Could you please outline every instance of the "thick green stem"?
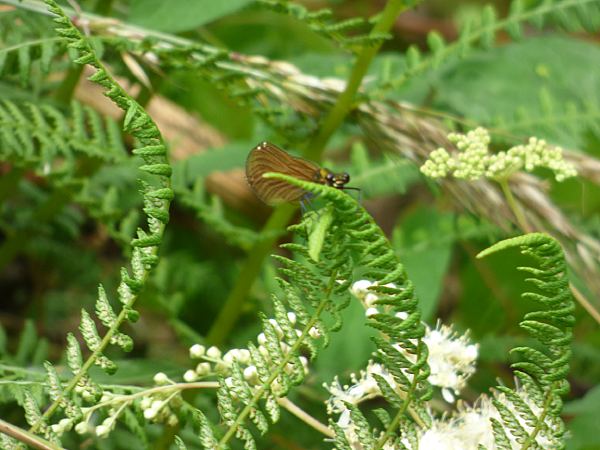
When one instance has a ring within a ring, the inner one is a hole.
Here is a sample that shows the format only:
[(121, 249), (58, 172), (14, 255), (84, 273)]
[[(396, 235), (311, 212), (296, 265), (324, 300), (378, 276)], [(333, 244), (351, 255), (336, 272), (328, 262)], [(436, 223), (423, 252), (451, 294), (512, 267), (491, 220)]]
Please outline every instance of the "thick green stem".
[[(355, 96), (367, 71), (372, 60), (381, 47), (381, 42), (379, 44), (363, 48), (356, 60), (344, 91), (339, 97), (321, 125), (319, 133), (313, 138), (303, 154), (308, 158), (315, 160), (319, 160), (324, 149), (327, 143), (333, 134), (339, 127), (349, 112), (353, 110), (355, 106)], [(391, 28), (399, 14), (408, 7), (406, 0), (389, 0), (382, 12), (378, 21), (370, 33), (373, 35), (388, 32)]]
[[(244, 261), (236, 284), (227, 299), (216, 320), (209, 331), (207, 341), (213, 344), (220, 344), (229, 333), (239, 317), (242, 305), (255, 279), (259, 274), (263, 261), (271, 250), (276, 238), (269, 238), (258, 243), (250, 250), (248, 258)], [(334, 132), (340, 125), (348, 114), (355, 106), (354, 100), (363, 78), (367, 71), (370, 63), (382, 44), (363, 48), (356, 60), (345, 89), (325, 118), (319, 132), (305, 150), (304, 156), (314, 160), (320, 160), (325, 147)], [(390, 0), (381, 14), (379, 20), (371, 32), (377, 34), (389, 31), (399, 13), (407, 7), (405, 0)], [(287, 205), (278, 207), (274, 212), (262, 231), (283, 230), (291, 218), (294, 210)]]
[[(239, 318), (243, 304), (251, 287), (261, 270), (262, 262), (266, 256), (271, 250), (276, 241), (277, 237), (273, 236), (268, 238), (262, 239), (253, 246), (242, 266), (235, 285), (226, 300), (211, 328), (207, 336), (207, 341), (212, 344), (218, 345), (222, 343), (229, 333)], [(283, 230), (293, 215), (297, 208), (294, 206), (286, 204), (278, 207), (270, 217), (263, 229), (263, 234), (267, 235), (270, 231)]]
[(507, 178), (501, 178), (496, 180), (500, 185), (509, 206), (515, 217), (517, 224), (522, 231), (526, 233), (529, 233), (534, 231), (529, 225), (521, 208), (514, 197), (510, 188)]
[(64, 450), (63, 447), (58, 446), (43, 438), (20, 428), (5, 421), (0, 418), (0, 432), (8, 435), (34, 448), (45, 450)]

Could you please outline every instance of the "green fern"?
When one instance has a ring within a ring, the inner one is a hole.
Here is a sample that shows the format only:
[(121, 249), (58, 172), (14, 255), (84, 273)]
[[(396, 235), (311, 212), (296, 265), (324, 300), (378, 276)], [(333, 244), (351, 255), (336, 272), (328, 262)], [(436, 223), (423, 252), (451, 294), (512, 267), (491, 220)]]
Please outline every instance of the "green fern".
[[(117, 314), (112, 308), (101, 285), (95, 310), (97, 315), (107, 330), (101, 336), (91, 316), (83, 310), (80, 330), (91, 355), (84, 361), (79, 344), (72, 334), (68, 335), (67, 360), (73, 376), (66, 384), (61, 384), (52, 365), (46, 363), (47, 381), (52, 401), (43, 414), (39, 412), (37, 401), (27, 394), (24, 404), (28, 421), (32, 432), (41, 433), (48, 439), (55, 439), (54, 431), (48, 424), (49, 419), (60, 408), (67, 416), (68, 426), (62, 426), (63, 431), (69, 427), (82, 415), (79, 400), (73, 401), (75, 394), (84, 401), (96, 401), (103, 391), (89, 376), (88, 372), (92, 365), (98, 365), (110, 373), (116, 371), (116, 365), (103, 353), (109, 344), (116, 345), (127, 351), (132, 347), (131, 338), (117, 331), (124, 321), (137, 321), (138, 314), (132, 307), (150, 271), (157, 263), (157, 252), (168, 217), (168, 209), (172, 194), (169, 178), (171, 171), (166, 158), (166, 150), (156, 126), (142, 108), (123, 91), (98, 60), (89, 44), (54, 1), (48, 0), (46, 4), (51, 12), (57, 16), (54, 20), (59, 26), (57, 31), (79, 55), (75, 62), (81, 64), (90, 64), (98, 70), (89, 78), (107, 89), (106, 95), (125, 111), (124, 128), (139, 140), (140, 146), (133, 151), (142, 157), (145, 163), (140, 169), (155, 177), (149, 182), (144, 182), (143, 189), (149, 232), (139, 229), (137, 238), (132, 240), (133, 252), (131, 262), (133, 274), (123, 267), (118, 293), (123, 309)], [(98, 123), (92, 123), (91, 128), (95, 131)], [(85, 135), (85, 130), (81, 130), (80, 137)]]
[(32, 79), (35, 74), (46, 75), (50, 70), (52, 61), (59, 55), (64, 55), (66, 47), (60, 38), (55, 36), (51, 27), (51, 23), (47, 18), (26, 13), (17, 9), (11, 12), (3, 12), (0, 16), (0, 28), (2, 32), (2, 40), (5, 45), (0, 50), (0, 75), (18, 80), (23, 87), (32, 83)]
[(6, 100), (0, 103), (0, 158), (5, 161), (9, 161), (19, 168), (34, 169), (41, 175), (47, 176), (55, 173), (59, 175), (73, 174), (78, 157), (83, 156), (110, 162), (122, 161), (126, 156), (122, 142), (120, 130), (116, 123), (109, 118), (104, 118), (92, 109), (77, 102), (72, 103), (69, 116), (51, 105), (37, 105), (27, 102), (14, 102)]
[[(310, 29), (328, 38), (342, 47), (342, 48), (356, 52), (363, 46), (370, 46), (377, 45), (391, 37), (388, 33), (359, 33), (349, 36), (350, 32), (364, 29), (368, 23), (364, 18), (360, 17), (352, 18), (337, 22), (332, 19), (333, 14), (330, 9), (322, 9), (315, 11), (310, 11), (302, 5), (288, 0), (258, 0), (258, 3), (267, 7), (278, 13), (287, 15), (305, 23)], [(411, 3), (418, 3), (415, 0)]]
[(530, 256), (535, 260), (537, 267), (520, 267), (519, 269), (532, 275), (528, 280), (537, 288), (539, 292), (525, 292), (522, 297), (536, 301), (543, 309), (527, 313), (520, 326), (541, 344), (541, 349), (529, 347), (517, 347), (511, 351), (522, 358), (511, 365), (520, 384), (515, 390), (502, 385), (496, 388), (493, 403), (502, 419), (502, 423), (492, 418), (496, 443), (499, 448), (512, 448), (509, 442), (518, 441), (521, 449), (539, 448), (541, 442), (552, 443), (552, 448), (564, 448), (564, 424), (561, 419), (562, 398), (570, 390), (567, 378), (571, 353), (572, 328), (574, 324), (574, 304), (569, 286), (566, 261), (560, 245), (547, 234), (533, 233), (500, 242), (480, 253), (479, 258), (507, 248), (518, 247), (522, 253)]
[[(292, 248), (304, 255), (304, 261), (321, 268), (336, 263), (345, 272), (334, 274), (340, 284), (335, 289), (350, 286), (353, 267), (344, 267), (351, 261), (352, 266), (365, 268), (361, 276), (378, 281), (371, 289), (379, 294), (378, 304), (386, 308), (384, 312), (370, 316), (369, 325), (381, 331), (383, 337), (375, 338), (382, 362), (391, 372), (395, 382), (402, 395), (390, 388), (384, 379), (377, 380), (381, 391), (388, 394), (388, 400), (399, 409), (379, 437), (375, 448), (382, 448), (388, 440), (392, 440), (399, 435), (398, 426), (409, 412), (414, 420), (422, 421), (426, 416), (423, 403), (431, 397), (431, 388), (428, 382), (427, 348), (421, 340), (425, 331), (421, 322), (413, 286), (407, 278), (403, 267), (398, 261), (386, 238), (370, 216), (347, 194), (327, 186), (305, 182), (280, 174), (267, 174), (266, 176), (282, 180), (299, 187), (329, 202), (329, 206), (321, 216), (320, 222), (328, 223), (325, 234), (318, 226), (311, 228), (310, 216), (306, 216), (301, 224), (293, 227), (295, 231), (313, 230), (305, 236), (308, 241), (305, 247), (295, 243)], [(314, 294), (317, 300), (322, 298), (323, 287), (313, 293), (313, 288), (316, 284), (313, 274), (301, 263), (279, 258), (284, 265), (283, 273), (300, 286), (310, 302), (318, 309), (318, 304), (309, 297)], [(296, 296), (287, 299), (292, 305), (298, 317), (308, 318)], [(393, 345), (398, 345), (414, 356), (415, 361), (410, 361), (400, 354)], [(333, 329), (341, 327), (341, 319), (335, 308), (332, 312), (336, 319)], [(286, 284), (286, 292), (293, 292), (292, 288)], [(358, 419), (361, 412), (354, 411)], [(345, 440), (339, 434), (336, 439)]]
[(530, 24), (540, 29), (549, 22), (569, 31), (584, 29), (591, 32), (600, 29), (600, 8), (596, 0), (537, 0), (531, 3), (524, 0), (513, 0), (507, 17), (500, 19), (494, 7), (490, 5), (484, 7), (480, 16), (477, 21), (471, 20), (463, 24), (458, 40), (448, 45), (441, 35), (436, 32), (431, 32), (428, 37), (428, 45), (431, 53), (424, 57), (416, 46), (411, 46), (406, 53), (406, 66), (403, 72), (396, 78), (387, 80), (374, 90), (373, 95), (380, 96), (390, 89), (397, 89), (408, 81), (424, 71), (437, 67), (445, 60), (451, 57), (463, 56), (477, 45), (487, 49), (495, 43), (497, 33), (505, 31), (515, 40), (523, 38), (523, 25)]

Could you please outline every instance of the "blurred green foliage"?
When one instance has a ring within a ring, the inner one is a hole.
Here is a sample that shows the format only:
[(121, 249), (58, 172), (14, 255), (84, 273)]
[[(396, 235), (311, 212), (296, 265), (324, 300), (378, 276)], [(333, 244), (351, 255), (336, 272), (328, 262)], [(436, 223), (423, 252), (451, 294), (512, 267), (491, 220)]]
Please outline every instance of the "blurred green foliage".
[[(127, 137), (109, 158), (111, 120), (101, 113), (101, 123), (87, 118), (80, 133), (56, 126), (55, 133), (32, 138), (31, 149), (70, 147), (63, 155), (24, 156), (25, 134), (18, 120), (0, 116), (0, 374), (0, 418), (23, 425), (23, 415), (6, 387), (11, 380), (41, 379), (43, 360), (61, 361), (66, 333), (76, 330), (81, 308), (92, 309), (98, 282), (114, 293), (119, 280), (119, 270), (132, 251), (127, 245), (142, 217), (136, 159), (122, 149), (132, 145)], [(175, 70), (149, 66), (139, 63), (155, 83), (151, 96), (165, 98), (182, 108), (180, 117), (199, 119), (200, 134), (216, 133), (224, 143), (195, 148), (173, 161), (175, 198), (158, 265), (137, 302), (142, 319), (126, 330), (136, 342), (132, 354), (114, 353), (121, 369), (112, 377), (93, 371), (98, 384), (149, 385), (157, 370), (177, 378), (189, 367), (188, 346), (203, 341), (236, 282), (248, 248), (257, 241), (267, 214), (251, 197), (243, 197), (246, 209), (230, 199), (240, 192), (235, 182), (208, 190), (210, 177), (222, 172), (233, 181), (251, 148), (263, 139), (281, 142), (297, 153), (306, 144), (274, 127), (252, 104), (241, 102), (215, 81), (185, 66)], [(470, 212), (453, 208), (443, 193), (423, 179), (412, 161), (384, 153), (379, 142), (371, 142), (352, 116), (334, 135), (326, 155), (328, 167), (349, 171), (364, 203), (377, 220), (388, 225), (387, 232), (416, 289), (424, 319), (431, 325), (439, 318), (471, 333), (481, 345), (479, 370), (466, 397), (469, 401), (498, 378), (509, 379), (507, 351), (522, 337), (516, 323), (530, 307), (518, 298), (525, 285), (514, 268), (526, 259), (515, 252), (475, 261), (476, 252), (511, 233)], [(382, 99), (409, 102), (426, 117), (437, 116), (451, 127), (482, 125), (494, 130), (500, 141), (511, 143), (532, 135), (597, 158), (600, 141), (600, 52), (595, 34), (566, 33), (551, 23), (541, 34), (528, 27), (522, 41), (505, 40), (490, 48), (475, 48), (462, 57), (451, 57), (383, 93)], [(79, 2), (83, 10), (228, 51), (292, 63), (305, 75), (346, 79), (353, 68), (354, 56), (302, 21), (249, 0), (222, 1), (92, 0)], [(27, 119), (26, 101), (53, 111), (52, 124), (78, 122), (70, 101), (80, 73), (65, 57), (66, 50), (55, 38), (52, 21), (38, 13), (10, 8), (0, 10), (0, 99), (12, 99)], [(572, 390), (564, 411), (570, 435), (567, 447), (572, 450), (600, 449), (599, 429), (600, 327), (584, 310), (578, 307), (571, 381)], [(411, 43), (428, 55), (427, 33), (441, 27), (454, 37), (457, 23), (467, 11), (481, 12), (484, 2), (426, 1), (414, 12), (422, 20), (412, 28), (402, 19), (365, 76), (364, 100), (408, 67), (406, 52)], [(295, 401), (322, 421), (325, 393), (320, 384), (363, 367), (374, 350), (358, 303), (344, 312), (345, 325), (316, 361), (308, 383), (293, 395)], [(552, 197), (572, 221), (594, 238), (600, 238), (598, 181), (578, 180), (559, 185), (550, 181)], [(273, 280), (276, 262), (267, 259), (243, 306), (226, 346), (243, 346), (261, 330), (257, 312), (271, 313), (270, 294), (278, 289)], [(293, 448), (292, 443), (303, 448), (329, 448), (318, 435), (286, 414), (259, 445), (260, 449)], [(322, 6), (332, 8), (334, 20), (377, 14), (378, 1), (300, 1), (309, 11)], [(96, 42), (106, 63), (126, 82), (140, 82), (132, 64), (122, 61), (127, 42)], [(104, 450), (131, 448), (132, 433), (122, 427), (110, 441), (95, 440), (93, 445)], [(154, 448), (173, 448), (171, 438), (154, 426), (148, 427)], [(200, 394), (189, 394), (191, 403), (207, 402)], [(508, 11), (509, 1), (495, 1), (499, 11)], [(84, 444), (75, 435), (68, 448)], [(186, 426), (180, 436), (196, 439)], [(323, 106), (317, 102), (305, 105), (307, 111)], [(43, 46), (19, 45), (45, 39)], [(58, 92), (70, 92), (69, 98), (61, 98)], [(49, 168), (55, 162), (62, 171)]]

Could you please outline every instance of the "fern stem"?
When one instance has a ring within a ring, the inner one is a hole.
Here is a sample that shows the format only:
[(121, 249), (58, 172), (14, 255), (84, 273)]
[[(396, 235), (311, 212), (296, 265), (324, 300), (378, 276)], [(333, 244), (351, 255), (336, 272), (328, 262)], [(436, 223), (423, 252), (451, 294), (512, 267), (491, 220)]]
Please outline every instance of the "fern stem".
[[(394, 435), (394, 432), (398, 427), (401, 420), (407, 411), (411, 414), (411, 418), (423, 429), (426, 425), (418, 415), (409, 407), (418, 383), (418, 378), (414, 373), (410, 388), (405, 394), (404, 402), (395, 415), (393, 419), (387, 427), (384, 433), (382, 434), (373, 450), (377, 450), (382, 449), (388, 439)], [(419, 357), (417, 354), (417, 360)]]
[(536, 424), (532, 431), (528, 434), (527, 439), (523, 443), (520, 450), (526, 450), (533, 446), (534, 448), (538, 448), (538, 443), (536, 442), (536, 438), (538, 434), (543, 428), (545, 419), (548, 414), (550, 406), (553, 400), (555, 390), (558, 390), (560, 382), (554, 382), (551, 386), (547, 387), (541, 414), (536, 416)]
[(34, 448), (45, 450), (64, 450), (63, 448), (54, 444), (43, 438), (14, 425), (11, 424), (0, 419), (0, 432), (10, 436)]
[(290, 400), (286, 397), (282, 397), (277, 399), (278, 404), (284, 408), (289, 412), (316, 430), (330, 438), (335, 438), (335, 432), (303, 410)]
[(252, 411), (257, 403), (264, 395), (267, 390), (271, 388), (272, 383), (286, 367), (288, 363), (298, 352), (309, 334), (310, 329), (317, 323), (320, 316), (329, 302), (329, 299), (332, 292), (337, 275), (337, 271), (334, 271), (330, 277), (328, 286), (324, 293), (323, 298), (319, 304), (311, 318), (307, 322), (298, 338), (278, 365), (274, 367), (270, 376), (255, 392), (249, 403), (242, 409), (219, 442), (215, 450), (224, 449), (226, 444), (235, 434), (239, 426), (244, 423), (245, 419)]
[(515, 199), (508, 183), (508, 178), (501, 178), (496, 180), (502, 188), (503, 193), (512, 212), (515, 217), (517, 224), (522, 231), (526, 233), (530, 233), (534, 231), (528, 223), (522, 210), (520, 206)]
[[(260, 239), (250, 250), (247, 258), (244, 262), (237, 277), (235, 285), (228, 296), (216, 319), (212, 325), (207, 336), (207, 342), (216, 345), (221, 344), (227, 336), (237, 321), (241, 313), (243, 304), (254, 281), (259, 274), (262, 266), (262, 262), (272, 248), (278, 237), (274, 236), (268, 238)], [(297, 206), (287, 205), (282, 205), (275, 209), (262, 231), (263, 234), (267, 234), (272, 231), (284, 229), (296, 210)]]
[[(327, 143), (333, 134), (339, 127), (347, 115), (355, 106), (355, 96), (368, 69), (372, 60), (379, 50), (383, 42), (379, 42), (378, 44), (371, 46), (364, 47), (359, 54), (354, 64), (345, 89), (339, 97), (333, 107), (329, 112), (320, 127), (320, 131), (311, 141), (305, 150), (304, 154), (308, 159), (319, 160), (324, 149)], [(372, 30), (370, 35), (375, 35), (390, 31), (398, 15), (403, 11), (408, 8), (410, 2), (403, 0), (389, 0)]]

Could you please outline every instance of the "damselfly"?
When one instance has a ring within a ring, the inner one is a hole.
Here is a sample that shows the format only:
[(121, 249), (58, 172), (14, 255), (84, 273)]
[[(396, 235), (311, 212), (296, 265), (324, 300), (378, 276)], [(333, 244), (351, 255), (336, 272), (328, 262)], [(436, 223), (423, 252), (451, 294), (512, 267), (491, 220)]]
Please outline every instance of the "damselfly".
[(294, 177), (301, 180), (324, 184), (340, 189), (349, 189), (358, 190), (360, 189), (345, 186), (350, 180), (349, 173), (335, 173), (326, 168), (322, 168), (315, 163), (298, 157), (291, 156), (287, 152), (268, 142), (262, 142), (249, 152), (246, 163), (246, 177), (250, 186), (259, 199), (268, 204), (273, 204), (303, 200), (307, 193), (302, 189), (280, 180), (262, 177), (263, 174), (270, 172), (280, 173)]

